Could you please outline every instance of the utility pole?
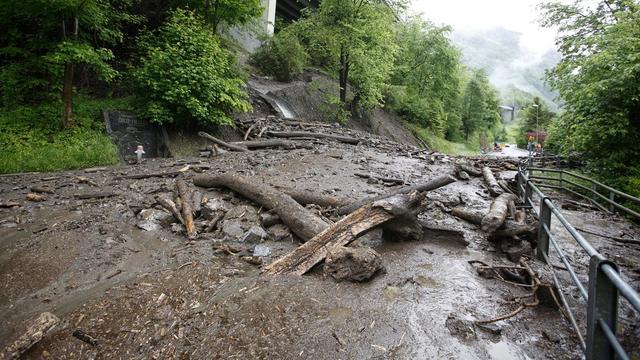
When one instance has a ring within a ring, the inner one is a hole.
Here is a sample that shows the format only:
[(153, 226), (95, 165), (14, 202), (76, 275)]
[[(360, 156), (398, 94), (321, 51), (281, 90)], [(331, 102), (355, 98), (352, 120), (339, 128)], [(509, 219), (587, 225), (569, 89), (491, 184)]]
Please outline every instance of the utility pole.
[(533, 105), (536, 109), (536, 141), (539, 145), (539, 105), (537, 104), (533, 104)]

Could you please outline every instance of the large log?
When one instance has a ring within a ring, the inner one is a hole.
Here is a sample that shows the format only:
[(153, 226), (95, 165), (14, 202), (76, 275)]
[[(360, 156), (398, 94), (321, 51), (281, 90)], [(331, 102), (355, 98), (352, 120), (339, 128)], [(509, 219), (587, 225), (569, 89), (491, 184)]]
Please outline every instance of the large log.
[(313, 213), (298, 203), (290, 196), (267, 185), (260, 181), (238, 175), (228, 174), (224, 174), (219, 176), (203, 175), (195, 177), (193, 181), (196, 186), (209, 188), (218, 187), (228, 188), (261, 205), (268, 209), (274, 209), (284, 223), (298, 236), (305, 241), (310, 239), (327, 228), (329, 224)]
[(176, 204), (170, 199), (163, 196), (161, 196), (157, 198), (158, 203), (164, 208), (170, 212), (174, 217), (177, 220), (184, 225), (186, 223), (185, 222), (179, 210), (178, 209)]
[[(492, 236), (495, 238), (502, 238), (535, 233), (537, 230), (538, 223), (534, 222), (530, 224), (525, 224), (514, 221), (505, 220), (498, 229), (493, 232)], [(470, 222), (481, 227), (483, 219), (486, 215), (479, 212), (471, 211), (460, 207), (456, 207), (451, 210), (451, 215)]]
[(267, 148), (280, 147), (287, 149), (302, 148), (314, 148), (309, 144), (302, 144), (291, 141), (276, 139), (271, 139), (267, 140), (261, 140), (251, 141), (235, 142), (231, 144), (238, 146), (244, 147), (250, 150), (254, 150)]
[(226, 148), (232, 151), (241, 152), (245, 152), (249, 150), (245, 147), (240, 146), (227, 143), (204, 132), (200, 131), (198, 134), (199, 136), (210, 140), (216, 144)]
[(476, 225), (481, 226), (482, 220), (485, 215), (481, 213), (468, 210), (461, 207), (456, 207), (451, 210), (451, 215), (462, 219), (470, 222)]
[(481, 224), (481, 229), (487, 232), (492, 233), (498, 229), (502, 225), (506, 218), (508, 211), (509, 203), (515, 200), (515, 195), (508, 193), (504, 193), (496, 198), (491, 204), (489, 212), (483, 217)]
[(25, 332), (0, 353), (0, 359), (18, 359), (20, 356), (34, 345), (40, 341), (60, 322), (60, 318), (49, 312), (45, 312), (40, 314), (38, 318), (32, 319), (28, 324)]
[(419, 205), (422, 198), (419, 193), (414, 192), (408, 195), (401, 194), (363, 206), (326, 229), (298, 248), (267, 266), (265, 273), (270, 275), (289, 273), (303, 275), (327, 256), (329, 250), (337, 246), (344, 246), (372, 228), (384, 223), (400, 215), (406, 214)]
[(182, 205), (181, 209), (182, 213), (182, 216), (188, 237), (192, 238), (195, 237), (195, 231), (196, 233), (193, 217), (192, 196), (192, 192), (186, 183), (183, 179), (176, 180), (176, 186), (177, 192), (181, 199)]
[(342, 215), (349, 214), (365, 204), (384, 199), (399, 194), (407, 194), (415, 191), (420, 192), (424, 192), (436, 189), (454, 182), (457, 181), (452, 175), (442, 175), (423, 184), (411, 186), (407, 186), (396, 189), (376, 197), (368, 198), (358, 201), (346, 206), (344, 206), (338, 209), (338, 214)]
[(344, 136), (329, 134), (311, 132), (295, 131), (286, 132), (268, 131), (267, 135), (275, 137), (288, 138), (325, 138), (334, 140), (345, 143), (352, 144), (357, 144), (361, 141), (356, 138)]
[(479, 177), (484, 175), (483, 174), (482, 171), (470, 165), (463, 164), (459, 164), (458, 166), (460, 169), (460, 170), (464, 171), (470, 175), (475, 177)]
[(486, 183), (492, 196), (498, 196), (503, 193), (503, 191), (496, 180), (490, 167), (486, 166), (482, 169), (483, 176)]
[(284, 189), (283, 191), (288, 195), (292, 197), (294, 200), (302, 205), (313, 204), (323, 207), (330, 207), (335, 208), (353, 203), (352, 199), (344, 197), (330, 195), (320, 194), (309, 191), (304, 190)]

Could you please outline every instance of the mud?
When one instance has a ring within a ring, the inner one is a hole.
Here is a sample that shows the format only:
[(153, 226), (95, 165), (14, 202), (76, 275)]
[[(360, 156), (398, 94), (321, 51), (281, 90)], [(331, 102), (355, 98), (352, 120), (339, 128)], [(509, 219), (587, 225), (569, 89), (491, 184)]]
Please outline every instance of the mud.
[[(261, 277), (260, 267), (216, 249), (227, 243), (245, 247), (249, 256), (252, 246), (219, 230), (188, 241), (185, 235), (168, 227), (146, 232), (137, 227), (136, 211), (153, 206), (153, 196), (170, 193), (174, 187), (174, 178), (124, 179), (123, 175), (177, 170), (190, 165), (182, 177), (189, 179), (202, 170), (213, 174), (231, 172), (256, 177), (268, 184), (358, 198), (386, 192), (389, 185), (354, 176), (356, 172), (399, 178), (412, 185), (454, 170), (455, 158), (414, 149), (356, 131), (348, 132), (366, 140), (356, 146), (316, 140), (312, 149), (254, 151), (246, 153), (225, 153), (214, 158), (150, 159), (141, 165), (109, 167), (97, 172), (72, 171), (49, 174), (27, 174), (0, 178), (0, 200), (20, 202), (21, 207), (0, 210), (0, 347), (22, 331), (24, 320), (49, 310), (61, 318), (63, 325), (24, 355), (28, 359), (144, 359), (151, 358), (214, 359), (248, 358), (269, 359), (414, 359), (418, 358), (469, 359), (579, 359), (580, 349), (568, 321), (557, 311), (541, 307), (526, 310), (516, 317), (487, 328), (471, 325), (472, 332), (462, 337), (446, 323), (453, 316), (463, 325), (512, 311), (506, 300), (523, 293), (520, 289), (478, 276), (467, 261), (506, 262), (505, 256), (475, 226), (451, 217), (441, 209), (460, 204), (479, 211), (488, 209), (491, 199), (479, 178), (458, 182), (429, 193), (420, 219), (464, 231), (468, 246), (441, 238), (410, 242), (384, 242), (376, 231), (357, 241), (376, 249), (387, 271), (364, 283), (338, 282), (323, 276), (319, 268), (302, 277)], [(638, 287), (638, 248), (616, 246), (602, 239), (592, 239), (608, 257), (625, 260), (623, 272)], [(203, 191), (205, 196), (231, 208), (246, 206), (262, 211), (257, 205), (226, 190)], [(263, 265), (296, 248), (298, 240), (289, 236), (284, 242), (270, 238), (261, 244), (269, 247)], [(57, 190), (43, 203), (25, 201), (30, 186), (48, 184)], [(594, 229), (606, 230), (613, 222), (577, 213), (568, 215)], [(76, 201), (74, 194), (107, 190), (117, 193), (113, 198)], [(71, 336), (78, 328), (99, 342), (94, 347)], [(77, 174), (95, 181), (96, 187), (73, 181)], [(258, 218), (251, 215), (247, 225), (259, 225)], [(569, 252), (578, 265), (587, 260)], [(630, 227), (627, 222), (616, 220), (620, 227)], [(582, 277), (586, 276), (585, 267), (578, 267)]]

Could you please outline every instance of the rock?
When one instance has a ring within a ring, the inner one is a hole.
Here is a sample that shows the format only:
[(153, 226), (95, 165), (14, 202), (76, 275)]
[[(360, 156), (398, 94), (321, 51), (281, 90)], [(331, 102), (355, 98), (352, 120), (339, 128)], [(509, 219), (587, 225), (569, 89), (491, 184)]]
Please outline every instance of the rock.
[(500, 326), (494, 323), (490, 323), (488, 324), (476, 324), (477, 327), (491, 334), (496, 335), (501, 335), (502, 329)]
[(459, 171), (458, 174), (458, 178), (462, 180), (469, 180), (470, 178), (469, 174), (467, 172), (463, 171)]
[(274, 241), (287, 241), (292, 240), (292, 235), (288, 227), (281, 223), (272, 226), (268, 228), (268, 232), (272, 237)]
[(452, 313), (446, 318), (445, 324), (451, 334), (459, 339), (464, 341), (474, 339), (477, 337), (474, 326), (472, 321), (466, 320), (460, 318), (456, 315)]
[(219, 198), (210, 198), (207, 202), (203, 203), (201, 209), (201, 213), (204, 218), (210, 219), (215, 216), (217, 212), (221, 211), (225, 212), (231, 209), (231, 205), (227, 202)]
[(258, 211), (255, 207), (248, 205), (238, 205), (227, 212), (224, 218), (226, 220), (233, 219), (237, 219), (243, 221), (243, 222), (256, 223), (259, 221), (258, 216)]
[(518, 262), (520, 258), (524, 255), (533, 255), (533, 250), (530, 243), (527, 241), (520, 241), (516, 243), (509, 241), (502, 241), (500, 246), (502, 251), (507, 254), (508, 259), (514, 262)]
[(170, 228), (172, 232), (179, 234), (186, 233), (186, 229), (184, 225), (180, 223), (173, 223)]
[(167, 226), (177, 221), (173, 216), (173, 215), (168, 212), (162, 210), (154, 209), (144, 209), (137, 214), (137, 218), (140, 220), (148, 221), (157, 223), (163, 226)]
[(244, 234), (244, 230), (241, 222), (236, 220), (225, 220), (222, 224), (222, 230), (221, 230), (224, 235), (232, 240), (236, 240), (241, 238)]
[(154, 221), (148, 220), (144, 220), (140, 221), (136, 224), (138, 228), (139, 228), (146, 231), (156, 231), (161, 229), (162, 228), (160, 224)]
[(260, 221), (263, 227), (267, 228), (275, 224), (281, 223), (280, 217), (276, 214), (275, 214), (268, 212), (264, 212), (259, 215)]
[(329, 251), (325, 261), (324, 270), (325, 275), (329, 275), (338, 280), (346, 280), (356, 282), (366, 281), (370, 279), (380, 270), (384, 268), (382, 264), (381, 257), (376, 251), (368, 247), (337, 247)]
[(262, 244), (259, 244), (255, 246), (253, 250), (253, 256), (256, 257), (263, 257), (267, 256), (271, 253), (271, 249), (267, 246)]
[(261, 226), (254, 225), (246, 232), (242, 238), (242, 242), (256, 243), (260, 242), (264, 239), (268, 237), (268, 235)]

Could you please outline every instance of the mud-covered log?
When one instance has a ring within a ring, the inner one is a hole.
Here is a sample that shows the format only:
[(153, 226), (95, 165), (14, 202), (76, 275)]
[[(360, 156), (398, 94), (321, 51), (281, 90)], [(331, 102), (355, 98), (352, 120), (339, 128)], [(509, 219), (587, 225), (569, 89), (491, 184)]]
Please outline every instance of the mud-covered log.
[(238, 175), (228, 174), (224, 174), (219, 176), (203, 175), (195, 177), (193, 181), (196, 186), (208, 188), (219, 187), (227, 188), (263, 206), (268, 209), (273, 209), (279, 216), (283, 223), (287, 225), (295, 234), (305, 241), (310, 239), (327, 228), (329, 224), (313, 213), (298, 203), (290, 196), (260, 181)]
[(74, 197), (78, 199), (94, 199), (112, 197), (117, 195), (116, 193), (112, 192), (96, 192), (94, 193), (74, 194)]
[(350, 213), (354, 211), (365, 204), (384, 199), (400, 194), (407, 194), (415, 191), (422, 192), (430, 191), (447, 185), (456, 181), (456, 179), (451, 175), (442, 175), (423, 184), (398, 188), (378, 196), (357, 201), (351, 204), (338, 209), (338, 214), (343, 215)]
[(498, 229), (502, 225), (506, 218), (508, 211), (509, 203), (515, 200), (515, 196), (513, 194), (505, 193), (496, 198), (492, 203), (489, 211), (483, 218), (481, 224), (481, 230), (491, 233)]
[(320, 194), (313, 192), (304, 190), (284, 189), (283, 190), (287, 195), (291, 196), (294, 200), (302, 205), (313, 204), (323, 207), (330, 207), (335, 208), (353, 203), (353, 200), (349, 198), (331, 195)]
[(460, 170), (464, 171), (468, 174), (472, 176), (477, 177), (483, 176), (483, 175), (482, 171), (472, 166), (465, 164), (461, 164), (457, 165)]
[(514, 236), (531, 235), (536, 233), (538, 228), (538, 222), (536, 221), (530, 224), (522, 224), (507, 220), (506, 220), (499, 229), (494, 232), (493, 237), (496, 238), (510, 238)]
[(490, 167), (486, 166), (482, 169), (483, 176), (486, 183), (492, 196), (498, 196), (503, 193), (503, 191), (496, 180)]
[(220, 146), (224, 147), (232, 151), (241, 152), (245, 152), (249, 150), (245, 147), (240, 146), (231, 144), (223, 141), (210, 135), (205, 132), (200, 131), (198, 134), (199, 136), (210, 140), (216, 144)]
[(363, 178), (378, 180), (383, 182), (390, 183), (398, 185), (402, 185), (405, 183), (404, 180), (395, 178), (381, 177), (369, 174), (361, 173), (354, 173), (355, 176)]
[(267, 140), (261, 140), (251, 141), (235, 142), (231, 144), (238, 146), (245, 147), (250, 150), (255, 150), (259, 149), (281, 147), (286, 149), (303, 148), (312, 148), (311, 144), (306, 144), (298, 143), (291, 141), (276, 139), (271, 139)]
[(185, 222), (180, 212), (177, 207), (177, 206), (171, 199), (161, 196), (157, 198), (158, 203), (164, 208), (172, 214), (176, 220), (177, 220), (184, 225), (186, 223)]
[(20, 356), (34, 345), (43, 339), (55, 326), (59, 324), (60, 320), (57, 316), (49, 312), (45, 312), (40, 314), (37, 318), (31, 320), (28, 324), (25, 332), (0, 353), (0, 359), (18, 359)]
[(182, 216), (188, 237), (193, 238), (196, 232), (193, 217), (192, 196), (192, 192), (185, 181), (181, 179), (176, 181), (176, 190), (182, 201), (182, 209), (181, 207)]
[(290, 253), (275, 261), (266, 267), (266, 274), (279, 274), (290, 273), (302, 275), (325, 258), (329, 250), (337, 246), (344, 246), (372, 228), (382, 224), (400, 215), (405, 214), (420, 204), (421, 196), (416, 191), (408, 195), (402, 194), (368, 204), (358, 209), (318, 234), (313, 238)]
[(139, 174), (127, 175), (120, 177), (115, 178), (117, 179), (143, 179), (155, 177), (174, 177), (179, 175), (183, 173), (184, 172), (178, 171), (172, 171), (170, 172), (161, 172), (145, 174)]
[(345, 143), (352, 144), (357, 144), (361, 141), (356, 138), (344, 136), (329, 134), (310, 132), (296, 131), (284, 132), (270, 131), (266, 133), (269, 136), (285, 138), (325, 138), (334, 140)]
[(456, 207), (451, 210), (451, 215), (470, 222), (477, 225), (481, 225), (484, 214), (477, 212), (468, 210), (461, 207)]
[(223, 212), (219, 212), (210, 220), (205, 229), (205, 232), (210, 232), (215, 229), (219, 221), (224, 217), (225, 213)]

